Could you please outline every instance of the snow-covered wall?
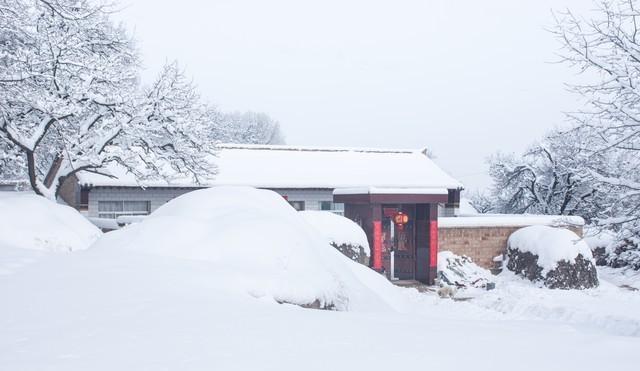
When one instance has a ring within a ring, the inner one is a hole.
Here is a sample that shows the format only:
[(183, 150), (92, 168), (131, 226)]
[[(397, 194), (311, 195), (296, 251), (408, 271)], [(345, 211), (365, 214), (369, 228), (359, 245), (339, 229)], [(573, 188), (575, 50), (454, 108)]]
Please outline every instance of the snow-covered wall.
[[(193, 188), (146, 188), (146, 189), (130, 187), (95, 187), (89, 192), (88, 217), (98, 218), (98, 205), (100, 201), (150, 201), (150, 211), (152, 212), (167, 202), (181, 195), (194, 190)], [(321, 210), (321, 202), (333, 200), (332, 190), (328, 189), (275, 189), (276, 192), (287, 198), (288, 201), (304, 201), (305, 205), (305, 210)]]
[[(511, 226), (507, 225), (483, 225), (475, 226), (471, 225), (461, 226), (450, 226), (445, 224), (446, 226), (439, 225), (438, 243), (439, 242), (439, 251), (450, 251), (457, 255), (465, 255), (471, 258), (475, 263), (484, 268), (491, 269), (495, 267), (493, 258), (501, 255), (506, 251), (508, 238), (514, 232), (522, 228), (522, 225)], [(582, 227), (580, 226), (566, 228), (571, 230), (582, 237)]]
[(98, 187), (91, 189), (89, 194), (88, 213), (87, 217), (98, 217), (98, 205), (100, 201), (150, 201), (150, 208), (152, 212), (167, 202), (181, 195), (194, 190), (187, 188), (148, 188), (144, 189), (140, 188), (104, 187)]

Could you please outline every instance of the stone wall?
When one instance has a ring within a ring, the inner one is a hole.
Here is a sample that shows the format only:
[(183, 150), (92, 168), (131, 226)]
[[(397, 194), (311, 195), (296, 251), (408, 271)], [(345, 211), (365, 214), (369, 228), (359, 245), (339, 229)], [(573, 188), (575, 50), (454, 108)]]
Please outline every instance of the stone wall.
[[(520, 226), (485, 226), (481, 227), (440, 227), (438, 235), (438, 247), (440, 251), (450, 251), (457, 255), (465, 255), (469, 257), (476, 263), (482, 267), (489, 269), (496, 267), (492, 258), (503, 254), (506, 250), (508, 238), (513, 232), (524, 227)], [(582, 236), (582, 227), (569, 227), (567, 228)]]

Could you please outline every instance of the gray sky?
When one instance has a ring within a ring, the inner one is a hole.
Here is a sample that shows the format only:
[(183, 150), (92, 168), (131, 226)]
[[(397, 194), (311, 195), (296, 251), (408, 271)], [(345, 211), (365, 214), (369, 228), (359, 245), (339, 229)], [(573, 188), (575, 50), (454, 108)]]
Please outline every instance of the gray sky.
[(148, 79), (167, 60), (177, 59), (198, 85), (204, 98), (224, 110), (262, 110), (281, 122), (289, 144), (399, 148), (432, 148), (439, 164), (471, 189), (488, 186), (485, 158), (496, 151), (519, 152), (549, 129), (564, 122), (563, 112), (578, 108), (576, 97), (567, 92), (564, 83), (577, 77), (564, 65), (553, 64), (559, 43), (544, 29), (552, 24), (551, 9), (571, 8), (579, 12), (593, 8), (590, 0), (459, 0), (343, 1), (227, 0), (195, 1), (124, 0), (124, 10), (118, 15), (133, 31), (140, 43)]

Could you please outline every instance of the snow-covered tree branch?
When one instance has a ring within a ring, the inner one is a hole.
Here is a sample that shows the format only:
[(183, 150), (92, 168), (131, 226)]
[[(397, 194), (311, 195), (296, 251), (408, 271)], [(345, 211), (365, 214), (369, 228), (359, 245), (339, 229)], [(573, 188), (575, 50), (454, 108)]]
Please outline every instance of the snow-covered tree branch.
[(97, 171), (111, 162), (118, 162), (141, 179), (167, 176), (176, 172), (190, 174), (197, 180), (212, 173), (214, 168), (207, 163), (211, 153), (211, 144), (203, 133), (211, 131), (205, 113), (207, 109), (200, 102), (194, 88), (175, 63), (166, 65), (150, 88), (142, 89), (139, 82), (140, 63), (135, 43), (122, 26), (116, 26), (109, 17), (110, 10), (106, 5), (84, 0), (0, 0), (0, 114), (0, 145), (4, 147), (1, 162), (23, 161), (26, 165), (29, 182), (36, 193), (54, 198), (64, 180), (81, 170)]
[(585, 98), (588, 108), (572, 115), (582, 136), (589, 139), (585, 151), (589, 152), (589, 159), (601, 156), (606, 162), (587, 163), (587, 175), (608, 198), (599, 211), (597, 220), (598, 224), (620, 230), (622, 239), (640, 235), (640, 177), (638, 170), (640, 163), (640, 5), (636, 0), (609, 0), (598, 2), (599, 7), (598, 16), (592, 19), (580, 19), (569, 11), (558, 14), (555, 34), (563, 45), (562, 60), (582, 72), (586, 72), (593, 82), (573, 86), (574, 90)]

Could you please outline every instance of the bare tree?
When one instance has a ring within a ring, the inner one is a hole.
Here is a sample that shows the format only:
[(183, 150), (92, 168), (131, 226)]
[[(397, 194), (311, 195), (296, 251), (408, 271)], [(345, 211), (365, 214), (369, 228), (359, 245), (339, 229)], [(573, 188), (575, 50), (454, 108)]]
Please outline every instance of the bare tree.
[(562, 60), (582, 72), (586, 72), (593, 83), (574, 85), (573, 89), (586, 100), (589, 108), (571, 115), (579, 131), (590, 140), (583, 150), (589, 153), (590, 158), (605, 158), (606, 162), (597, 161), (587, 164), (588, 176), (597, 184), (599, 189), (608, 198), (598, 213), (597, 223), (602, 226), (614, 228), (621, 232), (621, 238), (637, 239), (640, 234), (640, 140), (640, 37), (639, 29), (640, 15), (640, 4), (634, 0), (599, 1), (597, 15), (591, 19), (581, 19), (568, 11), (557, 14), (557, 26), (554, 31), (563, 46)]
[(79, 171), (100, 172), (108, 163), (117, 162), (141, 179), (166, 176), (175, 172), (191, 174), (196, 181), (213, 170), (206, 162), (210, 148), (202, 133), (207, 127), (206, 115), (193, 86), (175, 64), (167, 64), (153, 84), (145, 89), (140, 88), (138, 75), (140, 68), (138, 53), (133, 41), (121, 26), (116, 26), (110, 19), (111, 8), (85, 0), (0, 0), (0, 140), (4, 152), (0, 161), (24, 161), (32, 189), (37, 193), (52, 198), (56, 196), (63, 181)]

